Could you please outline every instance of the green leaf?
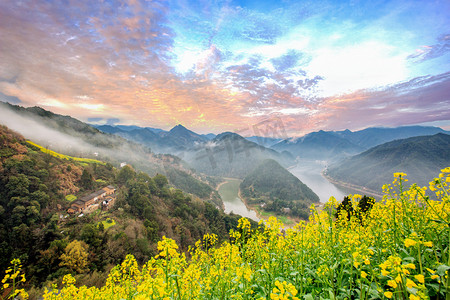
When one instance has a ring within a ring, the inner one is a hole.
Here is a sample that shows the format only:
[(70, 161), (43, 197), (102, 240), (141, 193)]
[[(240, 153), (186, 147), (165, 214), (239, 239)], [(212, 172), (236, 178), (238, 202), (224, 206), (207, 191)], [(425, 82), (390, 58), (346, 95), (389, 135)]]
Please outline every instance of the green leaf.
[(446, 265), (440, 265), (437, 269), (436, 273), (441, 276), (444, 276), (446, 271), (450, 269), (450, 267)]
[(303, 296), (304, 298), (304, 300), (314, 300), (313, 296), (310, 294), (305, 295)]
[(403, 260), (410, 261), (410, 262), (414, 262), (416, 259), (413, 257), (410, 256), (408, 257), (403, 258)]
[(438, 223), (442, 223), (446, 224), (447, 223), (441, 220), (435, 219), (437, 220), (431, 220)]

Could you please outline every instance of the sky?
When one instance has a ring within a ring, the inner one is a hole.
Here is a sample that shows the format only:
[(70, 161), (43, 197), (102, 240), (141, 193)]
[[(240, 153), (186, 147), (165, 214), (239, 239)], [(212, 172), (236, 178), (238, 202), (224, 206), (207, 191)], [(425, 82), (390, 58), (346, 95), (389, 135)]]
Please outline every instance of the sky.
[(233, 131), (252, 136), (258, 124), (281, 126), (292, 137), (319, 130), (357, 130), (373, 126), (432, 125), (450, 129), (450, 1), (308, 1), (272, 0), (244, 1), (189, 1), (103, 0), (25, 1), (0, 1), (0, 100), (24, 106), (38, 106), (94, 124), (129, 124), (167, 129), (180, 124), (200, 133)]

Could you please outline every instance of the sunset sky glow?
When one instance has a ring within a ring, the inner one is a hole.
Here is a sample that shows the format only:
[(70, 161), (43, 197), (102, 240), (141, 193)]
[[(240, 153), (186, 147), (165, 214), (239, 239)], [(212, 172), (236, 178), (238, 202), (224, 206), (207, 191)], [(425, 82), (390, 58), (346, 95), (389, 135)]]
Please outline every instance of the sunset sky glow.
[(53, 112), (72, 116), (84, 121), (101, 124), (130, 124), (168, 129), (180, 123), (193, 130), (202, 133), (240, 130), (272, 117), (280, 118), (289, 134), (294, 136), (317, 130), (355, 130), (373, 126), (395, 126), (415, 124), (428, 124), (450, 129), (450, 1), (277, 1), (146, 1), (142, 0), (104, 1), (25, 1), (0, 1), (0, 100), (24, 106), (40, 106)]

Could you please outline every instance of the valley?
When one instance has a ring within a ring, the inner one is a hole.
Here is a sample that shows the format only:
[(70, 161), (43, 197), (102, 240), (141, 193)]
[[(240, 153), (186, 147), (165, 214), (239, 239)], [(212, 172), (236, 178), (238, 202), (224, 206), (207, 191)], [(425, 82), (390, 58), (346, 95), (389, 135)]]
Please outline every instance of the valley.
[(218, 192), (221, 197), (224, 204), (224, 212), (228, 214), (232, 213), (237, 214), (242, 216), (253, 220), (259, 222), (260, 219), (255, 211), (247, 207), (239, 195), (239, 186), (241, 182), (239, 179), (226, 178), (226, 180), (218, 186)]
[[(339, 203), (350, 194), (373, 196), (381, 203), (381, 190), (380, 183), (397, 171), (406, 170), (414, 180), (422, 184), (425, 177), (437, 171), (440, 165), (449, 164), (450, 135), (438, 128), (419, 127), (337, 132), (313, 132), (301, 138), (283, 140), (272, 138), (263, 143), (264, 137), (244, 137), (232, 132), (226, 132), (215, 135), (200, 135), (179, 124), (169, 131), (133, 126), (107, 127), (111, 133), (106, 133), (69, 116), (63, 116), (38, 108), (26, 108), (1, 103), (0, 119), (9, 126), (1, 126), (0, 153), (0, 179), (3, 185), (0, 214), (13, 216), (0, 222), (0, 232), (5, 250), (2, 255), (2, 266), (14, 257), (31, 257), (23, 259), (31, 283), (39, 287), (53, 279), (61, 280), (60, 273), (75, 273), (81, 284), (90, 285), (92, 279), (87, 274), (98, 272), (97, 282), (101, 285), (105, 283), (108, 268), (124, 259), (131, 252), (139, 265), (149, 261), (158, 252), (160, 240), (170, 239), (177, 243), (180, 251), (185, 253), (204, 236), (214, 235), (219, 242), (226, 242), (232, 232), (247, 222), (251, 228), (256, 228), (259, 221), (264, 220), (263, 227), (274, 220), (273, 215), (291, 230), (300, 222), (311, 218), (310, 208), (313, 203), (320, 214), (332, 196)], [(80, 268), (65, 262), (65, 257), (72, 247), (81, 247), (90, 260)], [(111, 187), (115, 192), (110, 205), (96, 203), (95, 196), (106, 187)], [(409, 137), (415, 130), (420, 134), (427, 133), (431, 135)], [(154, 148), (149, 148), (146, 136), (153, 137), (152, 141)], [(374, 147), (364, 146), (365, 140), (370, 140)], [(158, 153), (163, 148), (170, 153)], [(133, 131), (133, 135), (122, 133)], [(404, 181), (405, 188), (410, 184)]]
[(321, 203), (326, 203), (332, 195), (334, 197), (339, 201), (348, 195), (356, 193), (357, 191), (349, 189), (344, 188), (334, 184), (327, 179), (322, 173), (326, 167), (326, 163), (322, 161), (299, 161), (296, 165), (288, 169), (292, 174), (298, 178), (313, 190), (319, 197)]
[(106, 0), (96, 1), (0, 0), (0, 300), (413, 300), (450, 300), (450, 0), (433, 1), (225, 0)]

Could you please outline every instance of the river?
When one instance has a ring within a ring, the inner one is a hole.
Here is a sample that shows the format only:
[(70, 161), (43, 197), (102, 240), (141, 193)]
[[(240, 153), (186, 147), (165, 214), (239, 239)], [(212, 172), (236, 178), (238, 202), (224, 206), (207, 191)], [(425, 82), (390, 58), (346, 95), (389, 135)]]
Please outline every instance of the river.
[[(324, 162), (316, 161), (301, 161), (296, 166), (289, 168), (289, 171), (309, 187), (319, 196), (320, 202), (325, 203), (333, 195), (338, 201), (342, 201), (345, 196), (355, 192), (337, 186), (328, 181), (321, 173), (325, 166)], [(261, 220), (257, 216), (256, 212), (248, 209), (239, 197), (239, 187), (241, 180), (237, 179), (227, 179), (227, 182), (220, 185), (218, 191), (223, 201), (226, 213), (232, 212), (257, 221)]]
[(239, 197), (239, 187), (241, 180), (237, 179), (228, 179), (225, 183), (221, 184), (218, 190), (218, 192), (222, 199), (224, 204), (225, 209), (225, 213), (229, 213), (231, 212), (256, 221), (258, 222), (260, 220), (257, 216), (256, 212), (247, 208), (243, 202)]
[(342, 201), (345, 196), (356, 193), (356, 191), (336, 186), (325, 178), (321, 173), (325, 167), (327, 163), (320, 161), (299, 161), (295, 167), (289, 168), (290, 172), (310, 188), (319, 196), (320, 202), (324, 203), (328, 201), (331, 196), (335, 197), (337, 201)]

